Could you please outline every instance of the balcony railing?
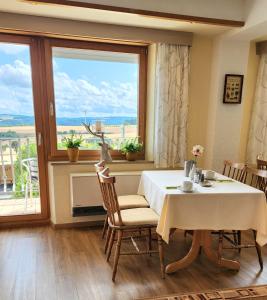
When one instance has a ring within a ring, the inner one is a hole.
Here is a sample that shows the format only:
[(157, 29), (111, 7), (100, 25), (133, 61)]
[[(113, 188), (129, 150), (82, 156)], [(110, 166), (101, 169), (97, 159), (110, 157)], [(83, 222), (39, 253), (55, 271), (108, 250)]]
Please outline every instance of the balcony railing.
[(28, 137), (24, 138), (0, 138), (0, 193), (8, 195), (17, 192), (23, 193), (25, 188), (22, 182), (23, 170), (23, 159), (32, 157), (36, 157), (36, 144), (35, 137)]

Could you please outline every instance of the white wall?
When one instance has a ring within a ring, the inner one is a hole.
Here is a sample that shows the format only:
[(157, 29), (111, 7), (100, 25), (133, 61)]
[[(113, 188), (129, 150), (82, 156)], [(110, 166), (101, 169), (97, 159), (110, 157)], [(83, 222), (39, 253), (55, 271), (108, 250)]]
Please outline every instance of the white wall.
[[(237, 74), (246, 75), (250, 42), (242, 41), (237, 41), (229, 39), (219, 38), (214, 41), (212, 62), (213, 60), (211, 80), (210, 97), (208, 111), (209, 109), (209, 116), (207, 140), (207, 152), (205, 165), (209, 168), (219, 171), (221, 171), (223, 160), (228, 159), (235, 161), (237, 161), (239, 157), (240, 136), (242, 123), (243, 104), (223, 104), (223, 96), (224, 80), (225, 74)], [(242, 98), (244, 98), (244, 87)], [(243, 85), (245, 86), (246, 82), (246, 78)]]

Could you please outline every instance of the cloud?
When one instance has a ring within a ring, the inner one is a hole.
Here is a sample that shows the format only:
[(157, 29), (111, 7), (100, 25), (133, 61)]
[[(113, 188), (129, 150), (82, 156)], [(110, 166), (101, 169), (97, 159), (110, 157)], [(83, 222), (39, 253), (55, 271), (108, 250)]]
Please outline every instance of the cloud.
[(0, 41), (0, 52), (4, 53), (5, 54), (12, 55), (16, 55), (20, 53), (22, 53), (26, 51), (29, 51), (29, 46), (23, 45), (19, 45), (7, 43), (1, 43)]
[(56, 102), (57, 116), (62, 117), (75, 117), (82, 116), (86, 110), (88, 116), (136, 116), (137, 110), (137, 89), (134, 83), (106, 82), (101, 82), (98, 87), (92, 84), (87, 80), (81, 79), (73, 80), (68, 74), (57, 71), (54, 77), (55, 83), (55, 90)]
[[(107, 82), (101, 82), (98, 86), (92, 84), (89, 80), (81, 79), (72, 79), (68, 73), (61, 72), (57, 68), (54, 75), (56, 104), (56, 112), (58, 117), (79, 117), (83, 116), (86, 110), (88, 117), (121, 116), (136, 116), (137, 110), (137, 82), (117, 82), (113, 81)], [(0, 65), (0, 110), (5, 113), (14, 114), (31, 114), (33, 110), (32, 105), (31, 71), (30, 66), (19, 60), (15, 60), (13, 64)]]
[(31, 71), (30, 66), (19, 60), (14, 60), (16, 61), (12, 64), (14, 65), (8, 64), (7, 64), (0, 66), (0, 81), (3, 85), (3, 83), (7, 86), (14, 87), (31, 88)]

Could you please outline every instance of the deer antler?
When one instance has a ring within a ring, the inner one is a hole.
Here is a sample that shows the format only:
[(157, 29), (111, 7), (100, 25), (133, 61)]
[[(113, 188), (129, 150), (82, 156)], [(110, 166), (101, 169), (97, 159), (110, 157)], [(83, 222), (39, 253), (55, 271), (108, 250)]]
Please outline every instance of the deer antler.
[(89, 124), (82, 123), (85, 128), (88, 132), (94, 136), (95, 136), (103, 140), (103, 134), (101, 133), (102, 134), (98, 134), (92, 131), (90, 126), (90, 122)]

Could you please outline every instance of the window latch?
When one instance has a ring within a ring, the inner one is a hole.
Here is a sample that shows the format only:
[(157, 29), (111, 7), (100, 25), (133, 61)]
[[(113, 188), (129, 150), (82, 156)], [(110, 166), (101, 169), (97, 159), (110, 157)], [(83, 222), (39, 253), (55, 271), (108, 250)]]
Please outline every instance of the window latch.
[(50, 102), (50, 116), (53, 117), (54, 115), (54, 106), (52, 102)]
[(41, 146), (42, 144), (42, 135), (39, 131), (38, 135), (37, 140), (38, 138), (38, 146)]

